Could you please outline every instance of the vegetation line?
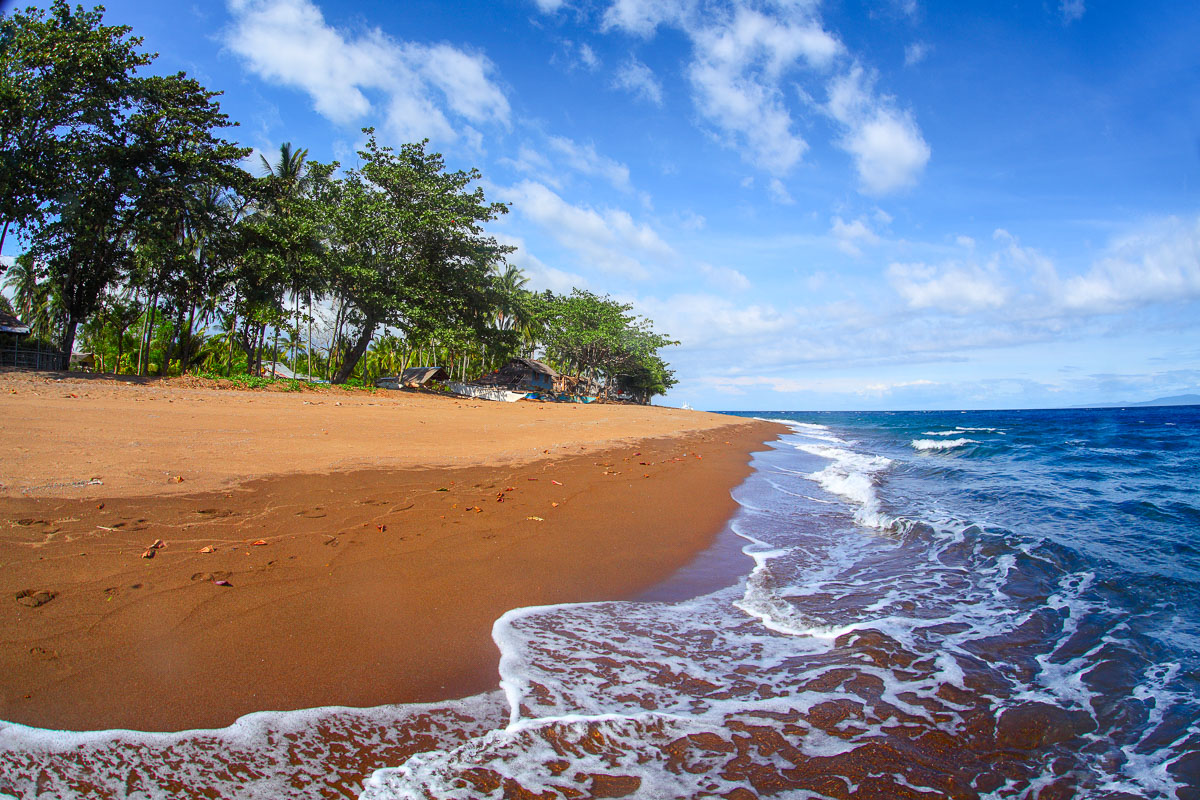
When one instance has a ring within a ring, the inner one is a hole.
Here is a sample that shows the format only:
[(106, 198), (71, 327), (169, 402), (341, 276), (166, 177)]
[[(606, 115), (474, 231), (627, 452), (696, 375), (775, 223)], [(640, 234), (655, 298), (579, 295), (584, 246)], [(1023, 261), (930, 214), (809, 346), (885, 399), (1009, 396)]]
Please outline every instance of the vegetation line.
[(47, 11), (32, 7), (0, 17), (0, 228), (27, 247), (3, 277), (14, 302), (0, 295), (0, 308), (27, 321), (35, 339), (68, 355), (78, 348), (93, 353), (99, 369), (143, 375), (196, 372), (274, 377), (279, 365), (311, 378), (364, 385), (413, 364), (443, 366), (458, 380), (490, 371), (514, 356), (537, 357), (559, 370), (647, 401), (676, 383), (658, 350), (675, 343), (610, 297), (574, 289), (569, 295), (528, 291), (521, 271), (506, 261), (514, 249), (500, 244), (483, 227), (509, 210), (506, 204), (486, 201), (477, 169), (450, 171), (426, 141), (393, 148), (379, 144), (371, 127), (355, 168), (309, 160), (307, 150), (284, 143), (275, 162), (261, 157), (263, 175), (254, 177), (241, 166), (252, 151), (222, 137), (237, 124), (222, 113), (215, 93), (182, 73), (166, 76), (137, 74), (155, 60), (129, 26), (105, 25), (100, 7), (90, 11), (56, 0)]

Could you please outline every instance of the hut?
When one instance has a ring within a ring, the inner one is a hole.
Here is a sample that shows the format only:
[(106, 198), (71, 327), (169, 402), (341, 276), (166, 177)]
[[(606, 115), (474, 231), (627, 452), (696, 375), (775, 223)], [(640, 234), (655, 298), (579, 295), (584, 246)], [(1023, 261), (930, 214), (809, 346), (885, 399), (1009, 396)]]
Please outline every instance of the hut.
[(30, 326), (24, 323), (16, 317), (0, 310), (0, 335), (19, 338), (30, 335), (31, 330)]
[(443, 367), (416, 367), (404, 369), (400, 376), (387, 376), (378, 378), (375, 382), (376, 387), (389, 389), (412, 388), (425, 388), (435, 381), (447, 381), (451, 378), (449, 374)]
[(561, 376), (549, 366), (539, 361), (523, 358), (513, 358), (501, 368), (472, 382), (473, 385), (479, 386), (501, 388), (509, 390), (522, 390), (540, 392), (554, 392), (556, 382)]
[(298, 373), (282, 362), (278, 362), (264, 361), (260, 373), (261, 377), (289, 380), (295, 380), (313, 383), (325, 383), (326, 381), (318, 379), (306, 374)]

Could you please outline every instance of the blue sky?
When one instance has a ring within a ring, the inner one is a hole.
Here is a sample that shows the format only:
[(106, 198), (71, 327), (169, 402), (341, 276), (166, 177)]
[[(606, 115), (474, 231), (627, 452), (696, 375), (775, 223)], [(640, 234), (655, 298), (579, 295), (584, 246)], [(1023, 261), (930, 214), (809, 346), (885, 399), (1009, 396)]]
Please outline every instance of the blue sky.
[(185, 70), (220, 91), (241, 143), (269, 153), (287, 140), (319, 159), (353, 163), (362, 125), (373, 125), (390, 144), (428, 136), (454, 167), (479, 166), (488, 196), (510, 202), (513, 211), (491, 232), (520, 248), (514, 259), (536, 288), (584, 287), (626, 300), (683, 344), (667, 352), (681, 384), (664, 402), (714, 409), (1004, 408), (1131, 400), (1200, 390), (1200, 47), (1200, 7), (1180, 2), (1101, 3), (1096, 0), (989, 3), (634, 0), (502, 0), (474, 3), (311, 0), (233, 0), (199, 3), (108, 0), (106, 20), (129, 23), (159, 55), (157, 71)]

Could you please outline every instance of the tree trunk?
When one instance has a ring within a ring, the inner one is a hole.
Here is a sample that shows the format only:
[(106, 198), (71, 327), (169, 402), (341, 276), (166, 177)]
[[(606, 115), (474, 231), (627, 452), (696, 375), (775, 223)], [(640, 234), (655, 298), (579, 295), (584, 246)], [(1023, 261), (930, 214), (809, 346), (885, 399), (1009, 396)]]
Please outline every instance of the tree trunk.
[(164, 376), (168, 376), (170, 362), (175, 351), (176, 340), (180, 338), (183, 333), (184, 317), (184, 308), (181, 306), (178, 311), (171, 335), (168, 340), (167, 347), (164, 356), (163, 364), (160, 367), (160, 375)]
[(181, 375), (188, 371), (191, 354), (195, 316), (195, 306), (190, 304), (186, 333), (186, 337), (182, 342), (181, 365)]
[(232, 314), (228, 329), (229, 342), (228, 346), (226, 372), (229, 378), (232, 373), (232, 366), (234, 343), (237, 333), (237, 313), (238, 295), (235, 289), (235, 296), (232, 308)]
[(279, 356), (278, 349), (279, 328), (275, 326), (272, 349), (272, 360), (271, 379), (275, 379), (277, 362)]
[(67, 323), (65, 327), (60, 349), (62, 350), (64, 362), (61, 366), (61, 369), (65, 370), (69, 368), (70, 359), (79, 321), (72, 316), (68, 317)]
[(366, 351), (378, 323), (374, 317), (368, 316), (360, 333), (355, 343), (346, 356), (333, 380), (333, 384), (344, 384)]
[(265, 340), (266, 324), (264, 323), (259, 328), (257, 339), (256, 352), (254, 360), (254, 369), (252, 373), (255, 376), (261, 376), (262, 368), (262, 352), (265, 345)]
[(310, 382), (312, 378), (312, 294), (310, 290), (307, 294), (307, 333), (306, 344), (307, 366), (307, 375)]
[(149, 320), (151, 312), (150, 294), (147, 288), (147, 304), (143, 313), (143, 323), (139, 333), (137, 360), (135, 370), (135, 375), (141, 376), (143, 365), (144, 342), (149, 324)]

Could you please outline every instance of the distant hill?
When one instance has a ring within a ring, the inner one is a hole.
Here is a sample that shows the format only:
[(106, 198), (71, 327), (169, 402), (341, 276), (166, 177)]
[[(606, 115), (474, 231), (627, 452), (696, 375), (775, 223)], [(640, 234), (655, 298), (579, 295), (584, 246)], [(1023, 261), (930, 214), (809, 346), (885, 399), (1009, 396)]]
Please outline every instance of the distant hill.
[(1073, 408), (1114, 408), (1162, 406), (1200, 405), (1200, 394), (1183, 394), (1179, 395), (1157, 398), (1152, 400), (1140, 402), (1108, 403), (1098, 403), (1079, 406), (1073, 406)]

